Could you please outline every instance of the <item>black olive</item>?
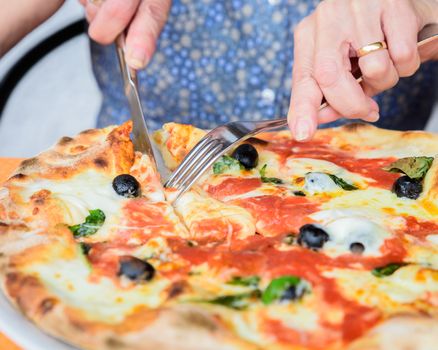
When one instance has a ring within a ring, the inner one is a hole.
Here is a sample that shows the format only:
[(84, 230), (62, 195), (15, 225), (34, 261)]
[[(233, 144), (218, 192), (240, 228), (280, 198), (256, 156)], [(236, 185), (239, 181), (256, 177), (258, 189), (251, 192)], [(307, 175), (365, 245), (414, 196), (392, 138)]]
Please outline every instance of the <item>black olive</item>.
[(122, 174), (114, 178), (112, 186), (116, 193), (122, 196), (129, 198), (138, 197), (140, 194), (140, 185), (138, 181), (132, 175), (126, 174)]
[(296, 196), (300, 196), (303, 197), (307, 195), (303, 192), (301, 191), (295, 191), (292, 193)]
[(323, 229), (316, 226), (312, 224), (306, 224), (300, 228), (297, 241), (299, 245), (316, 250), (322, 247), (329, 239), (329, 235)]
[(396, 180), (393, 186), (393, 192), (399, 197), (404, 197), (412, 199), (417, 199), (420, 195), (423, 189), (422, 185), (420, 181), (416, 179), (412, 179), (407, 176), (402, 176)]
[(355, 254), (359, 255), (363, 253), (365, 249), (365, 247), (362, 243), (358, 242), (354, 242), (352, 243), (351, 243), (349, 248), (352, 253)]
[(256, 167), (258, 163), (258, 153), (255, 147), (250, 144), (242, 144), (236, 148), (232, 154), (232, 157), (239, 161), (247, 170), (251, 169)]
[(154, 277), (155, 273), (155, 268), (151, 264), (147, 262), (132, 256), (122, 256), (119, 261), (119, 268), (118, 275), (121, 276), (121, 275), (125, 276), (131, 280), (139, 281), (144, 280), (149, 281)]

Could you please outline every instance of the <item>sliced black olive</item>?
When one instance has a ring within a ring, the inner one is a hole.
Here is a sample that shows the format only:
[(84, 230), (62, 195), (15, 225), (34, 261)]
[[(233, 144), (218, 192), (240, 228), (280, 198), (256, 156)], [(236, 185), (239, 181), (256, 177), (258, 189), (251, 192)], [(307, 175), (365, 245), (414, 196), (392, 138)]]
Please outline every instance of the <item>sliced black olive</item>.
[(303, 192), (301, 191), (300, 191), (295, 191), (292, 193), (296, 196), (301, 196), (303, 197), (307, 195)]
[(297, 286), (291, 286), (284, 290), (284, 291), (280, 298), (280, 302), (285, 301), (292, 301), (300, 299), (303, 295), (305, 290), (304, 288), (297, 288)]
[(258, 153), (255, 147), (250, 144), (242, 144), (236, 148), (232, 154), (232, 157), (236, 159), (248, 170), (256, 167), (258, 163)]
[(300, 228), (297, 241), (299, 245), (316, 250), (322, 248), (325, 242), (329, 241), (329, 235), (323, 229), (316, 226), (312, 224), (306, 224)]
[(89, 244), (82, 242), (81, 241), (80, 245), (82, 252), (84, 255), (88, 255), (90, 251), (92, 248), (93, 247)]
[(131, 280), (135, 281), (139, 281), (143, 280), (148, 281), (154, 277), (155, 273), (155, 268), (151, 264), (147, 262), (132, 256), (122, 256), (119, 261), (119, 267), (118, 276), (125, 276)]
[(420, 181), (416, 179), (412, 179), (407, 176), (402, 176), (395, 181), (393, 188), (394, 193), (399, 197), (405, 197), (411, 199), (417, 199), (420, 195), (423, 189), (422, 185)]
[(116, 193), (122, 196), (129, 198), (138, 197), (140, 194), (140, 185), (138, 181), (132, 175), (126, 174), (122, 174), (114, 178), (112, 185)]
[(358, 242), (353, 242), (355, 243), (351, 243), (349, 248), (352, 253), (355, 254), (359, 255), (363, 253), (365, 249), (365, 247), (362, 243)]

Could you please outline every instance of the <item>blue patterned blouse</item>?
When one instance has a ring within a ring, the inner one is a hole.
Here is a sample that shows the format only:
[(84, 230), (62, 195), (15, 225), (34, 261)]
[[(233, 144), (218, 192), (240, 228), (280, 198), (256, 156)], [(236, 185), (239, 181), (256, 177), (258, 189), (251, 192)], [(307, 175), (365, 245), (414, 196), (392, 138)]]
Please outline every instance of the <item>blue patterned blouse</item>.
[[(286, 115), (289, 103), (293, 60), (293, 30), (302, 18), (310, 14), (318, 4), (318, 0), (174, 0), (167, 23), (160, 37), (157, 51), (147, 68), (139, 73), (140, 93), (148, 124), (151, 129), (158, 129), (164, 122), (173, 121), (193, 124), (203, 128), (209, 128), (229, 121), (242, 120), (257, 120), (281, 117)], [(401, 80), (395, 88), (376, 97), (381, 109), (380, 126), (395, 129), (424, 129), (435, 99), (438, 68), (437, 63), (428, 63), (413, 77)], [(114, 46), (105, 47), (92, 43), (92, 56), (95, 74), (103, 94), (103, 103), (98, 119), (98, 126), (124, 122), (130, 116), (123, 93)]]

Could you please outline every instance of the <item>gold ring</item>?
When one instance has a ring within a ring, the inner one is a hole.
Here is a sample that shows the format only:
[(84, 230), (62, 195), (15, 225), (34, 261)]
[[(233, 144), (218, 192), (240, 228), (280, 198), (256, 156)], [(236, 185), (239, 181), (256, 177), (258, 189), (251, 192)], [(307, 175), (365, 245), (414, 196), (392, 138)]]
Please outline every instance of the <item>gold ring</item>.
[(357, 57), (360, 58), (376, 51), (387, 49), (387, 45), (385, 41), (378, 41), (380, 42), (375, 42), (362, 47), (357, 50)]
[(102, 4), (103, 0), (88, 0), (88, 2), (94, 5), (99, 6)]

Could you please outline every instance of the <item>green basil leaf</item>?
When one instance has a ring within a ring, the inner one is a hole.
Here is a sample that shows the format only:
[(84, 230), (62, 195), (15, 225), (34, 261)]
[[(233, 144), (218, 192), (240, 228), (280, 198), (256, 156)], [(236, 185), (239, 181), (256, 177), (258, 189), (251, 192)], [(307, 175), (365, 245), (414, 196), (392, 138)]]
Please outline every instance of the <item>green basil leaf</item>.
[(238, 310), (243, 310), (247, 308), (254, 299), (258, 299), (260, 296), (260, 290), (255, 290), (250, 293), (246, 293), (234, 295), (220, 296), (216, 298), (205, 301), (212, 304), (219, 305), (227, 307)]
[(347, 191), (358, 190), (358, 186), (357, 188), (356, 186), (346, 182), (346, 181), (341, 178), (340, 178), (335, 175), (329, 174), (327, 173), (328, 176), (334, 181), (336, 185)]
[(272, 303), (277, 300), (281, 298), (285, 290), (293, 286), (297, 286), (301, 280), (299, 277), (293, 276), (282, 276), (271, 281), (267, 288), (266, 288), (262, 294), (262, 302), (267, 305)]
[(86, 218), (84, 223), (79, 224), (68, 227), (76, 238), (89, 236), (95, 234), (103, 224), (105, 220), (105, 215), (102, 210), (98, 209), (93, 210), (89, 210), (89, 214)]
[(383, 170), (396, 173), (403, 173), (413, 179), (423, 179), (430, 168), (434, 160), (434, 157), (422, 157), (410, 157), (402, 158), (394, 162), (387, 167), (384, 167)]
[(239, 161), (232, 157), (227, 155), (223, 155), (218, 161), (213, 164), (213, 173), (217, 175), (228, 171), (232, 171), (241, 170), (244, 168)]
[(249, 286), (253, 287), (257, 287), (260, 281), (260, 277), (258, 276), (249, 276), (245, 277), (235, 276), (226, 284), (234, 285)]
[(381, 278), (382, 277), (390, 276), (391, 275), (401, 267), (407, 265), (404, 263), (391, 263), (385, 266), (376, 268), (372, 270), (372, 274), (377, 277)]
[(280, 179), (275, 177), (266, 177), (266, 172), (267, 164), (265, 164), (259, 171), (259, 173), (261, 177), (261, 181), (264, 183), (282, 184), (284, 182)]
[(282, 242), (288, 245), (292, 245), (294, 244), (296, 240), (296, 236), (292, 234), (287, 234), (282, 240)]

